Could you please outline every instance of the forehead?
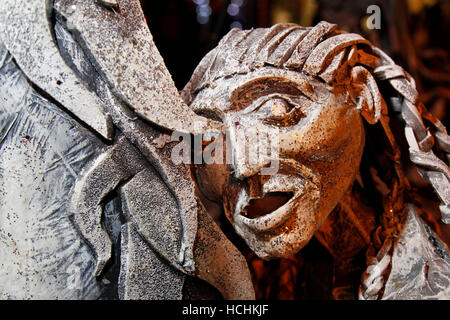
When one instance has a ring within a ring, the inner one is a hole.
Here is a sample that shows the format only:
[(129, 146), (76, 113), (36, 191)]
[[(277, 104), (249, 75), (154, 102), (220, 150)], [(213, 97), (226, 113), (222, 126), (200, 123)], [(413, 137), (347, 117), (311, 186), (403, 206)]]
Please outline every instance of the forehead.
[(217, 79), (197, 91), (190, 105), (195, 112), (201, 113), (207, 111), (212, 111), (221, 116), (229, 112), (239, 109), (262, 96), (277, 93), (289, 95), (304, 95), (313, 102), (320, 103), (327, 99), (331, 90), (329, 85), (316, 79), (304, 73), (272, 67), (266, 67), (244, 74), (237, 74), (232, 76)]

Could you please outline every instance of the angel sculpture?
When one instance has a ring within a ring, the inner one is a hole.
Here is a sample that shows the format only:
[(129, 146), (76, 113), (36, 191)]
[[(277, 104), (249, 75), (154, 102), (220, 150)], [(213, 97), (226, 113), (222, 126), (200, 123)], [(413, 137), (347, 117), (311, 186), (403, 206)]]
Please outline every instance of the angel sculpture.
[[(310, 29), (287, 23), (249, 31), (233, 30), (202, 61), (180, 96), (152, 40), (138, 0), (121, 1), (63, 0), (31, 0), (19, 4), (14, 0), (3, 0), (0, 6), (0, 155), (0, 298), (9, 299), (195, 299), (209, 296), (230, 299), (255, 299), (255, 293), (247, 261), (210, 216), (201, 199), (221, 204), (228, 219), (253, 252), (263, 259), (285, 258), (299, 252), (315, 235), (344, 269), (355, 254), (367, 249), (367, 263), (359, 291), (360, 299), (449, 298), (450, 261), (447, 247), (421, 218), (414, 203), (413, 191), (403, 173), (400, 153), (388, 121), (398, 115), (404, 121), (410, 156), (424, 178), (431, 183), (440, 199), (443, 220), (449, 222), (450, 193), (448, 159), (450, 140), (443, 125), (421, 105), (412, 78), (380, 50), (358, 35), (339, 32), (333, 24), (322, 22)], [(174, 132), (202, 138), (206, 148), (219, 141), (224, 133), (238, 138), (243, 131), (245, 140), (234, 139), (221, 150), (231, 154), (229, 163), (196, 163), (173, 161), (180, 141), (170, 139)], [(368, 148), (369, 134), (383, 134), (391, 157), (381, 154), (365, 163), (363, 153), (380, 151)], [(279, 139), (276, 150), (251, 162), (249, 158), (249, 143), (259, 150), (270, 148), (259, 138), (262, 134)], [(377, 207), (364, 200), (366, 189), (379, 191)], [(336, 298), (345, 287), (335, 284)], [(371, 180), (361, 173), (369, 169)]]

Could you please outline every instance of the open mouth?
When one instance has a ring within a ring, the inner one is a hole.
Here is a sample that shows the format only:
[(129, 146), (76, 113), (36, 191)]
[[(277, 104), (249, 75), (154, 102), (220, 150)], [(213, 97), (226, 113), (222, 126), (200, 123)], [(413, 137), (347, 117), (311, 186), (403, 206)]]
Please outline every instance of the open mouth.
[(293, 192), (271, 192), (266, 194), (263, 198), (257, 199), (252, 199), (243, 210), (241, 214), (249, 219), (255, 219), (266, 215), (271, 213), (275, 211), (287, 203), (291, 199), (293, 198), (294, 194)]

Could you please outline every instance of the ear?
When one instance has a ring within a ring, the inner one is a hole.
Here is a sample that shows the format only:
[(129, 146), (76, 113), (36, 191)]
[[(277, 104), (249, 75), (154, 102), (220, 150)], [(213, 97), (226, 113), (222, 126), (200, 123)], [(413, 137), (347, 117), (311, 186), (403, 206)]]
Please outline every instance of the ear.
[(382, 115), (387, 115), (387, 106), (378, 88), (376, 81), (368, 70), (361, 66), (356, 66), (352, 68), (351, 75), (352, 79), (351, 83), (352, 97), (357, 104), (357, 109), (360, 109), (361, 114), (368, 123), (373, 124), (377, 123), (381, 116)]

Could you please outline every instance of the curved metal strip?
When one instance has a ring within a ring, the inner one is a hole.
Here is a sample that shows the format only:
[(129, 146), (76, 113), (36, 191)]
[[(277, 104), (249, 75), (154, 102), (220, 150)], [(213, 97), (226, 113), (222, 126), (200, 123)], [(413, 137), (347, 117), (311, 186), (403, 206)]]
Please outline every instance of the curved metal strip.
[(112, 246), (110, 238), (106, 232), (102, 227), (102, 217), (103, 209), (101, 203), (106, 195), (117, 187), (118, 184), (130, 178), (145, 168), (144, 159), (140, 156), (138, 152), (126, 139), (122, 139), (113, 147), (108, 151), (100, 156), (95, 161), (85, 174), (75, 184), (68, 208), (68, 213), (73, 217), (73, 221), (96, 255), (96, 263), (95, 276), (100, 275), (105, 265), (111, 257), (111, 250)]
[(181, 272), (186, 272), (178, 258), (182, 244), (183, 230), (179, 209), (176, 199), (168, 187), (158, 174), (153, 168), (148, 168), (136, 174), (133, 178), (120, 188), (120, 192), (122, 203), (122, 208), (127, 219), (132, 222), (137, 233), (141, 235), (161, 257), (168, 261)]
[(130, 106), (143, 118), (165, 128), (182, 132), (199, 133), (209, 129), (222, 131), (222, 125), (216, 122), (197, 115), (185, 104), (178, 92), (160, 54), (155, 45), (138, 0), (118, 1), (118, 11), (113, 11), (90, 0), (61, 0), (55, 4), (55, 10), (67, 19), (67, 26), (76, 36), (98, 71), (111, 87), (116, 95)]
[(122, 300), (181, 300), (184, 282), (186, 276), (169, 265), (156, 253), (148, 245), (140, 236), (135, 227), (132, 223), (127, 223), (122, 226), (121, 237), (121, 263), (119, 281), (118, 285), (119, 297)]
[(298, 45), (296, 50), (292, 54), (285, 64), (286, 67), (291, 68), (302, 68), (304, 64), (308, 57), (323, 37), (333, 31), (337, 28), (337, 24), (331, 24), (325, 21), (321, 21), (309, 31), (309, 32), (301, 41)]
[(369, 41), (357, 34), (341, 34), (329, 38), (323, 41), (317, 45), (308, 57), (304, 65), (303, 70), (310, 74), (318, 74), (322, 69), (326, 61), (337, 52), (345, 47), (357, 44), (364, 44), (371, 45)]
[(113, 127), (107, 115), (102, 112), (102, 104), (98, 97), (84, 86), (73, 71), (69, 68), (60, 54), (53, 35), (49, 17), (53, 1), (47, 0), (29, 0), (25, 1), (9, 0), (1, 0), (0, 5), (0, 36), (7, 48), (14, 57), (21, 69), (32, 82), (45, 91), (81, 120), (107, 139), (112, 139)]
[(250, 270), (244, 257), (228, 239), (206, 211), (202, 205), (199, 205), (198, 219), (199, 223), (196, 241), (194, 251), (194, 256), (196, 268), (195, 275), (201, 279), (206, 281), (219, 290), (224, 298), (228, 300), (255, 300), (255, 294), (251, 278)]

